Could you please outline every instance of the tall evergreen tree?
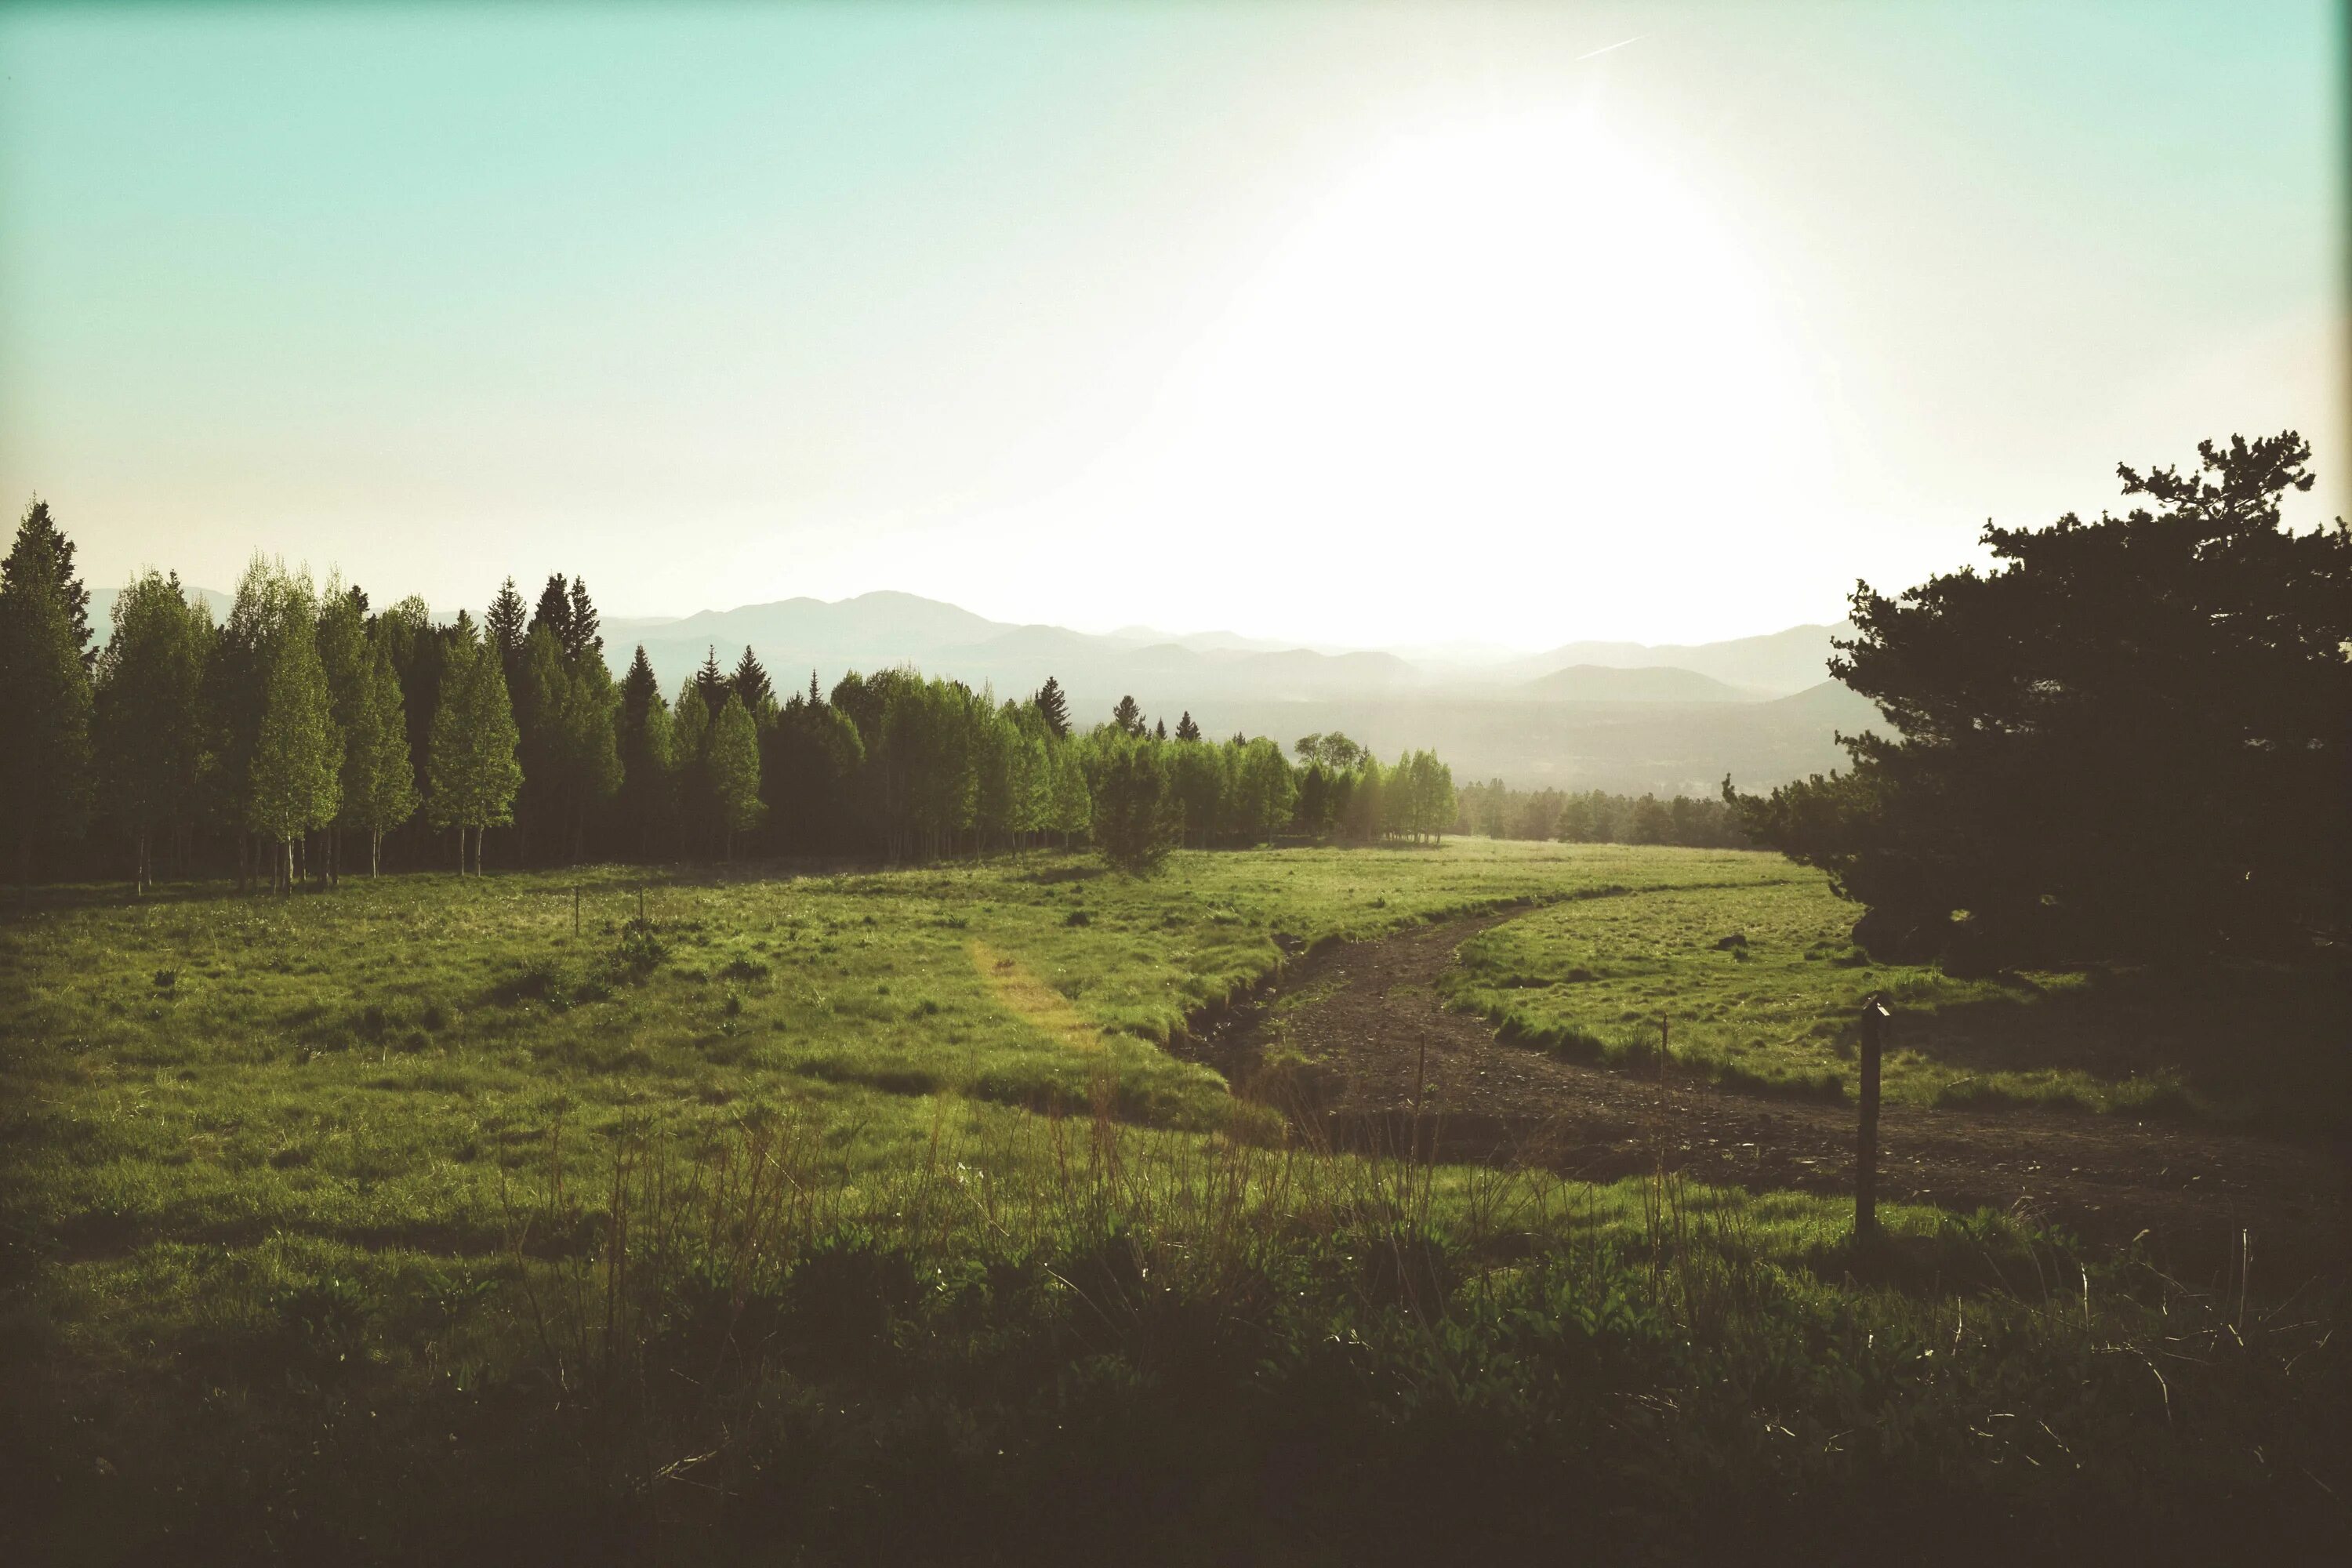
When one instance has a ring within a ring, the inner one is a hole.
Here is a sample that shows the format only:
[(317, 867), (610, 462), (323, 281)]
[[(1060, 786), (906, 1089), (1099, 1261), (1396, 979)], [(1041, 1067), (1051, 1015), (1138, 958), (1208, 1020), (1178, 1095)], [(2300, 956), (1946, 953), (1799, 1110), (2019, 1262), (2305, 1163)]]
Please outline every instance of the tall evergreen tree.
[(763, 726), (772, 720), (777, 704), (770, 678), (751, 647), (747, 644), (730, 679), (730, 690), (740, 699), (756, 722)]
[(11, 566), (22, 571), (27, 560), (37, 555), (50, 563), (50, 574), (61, 584), (66, 608), (67, 636), (87, 666), (94, 667), (98, 652), (89, 617), (89, 590), (76, 572), (76, 543), (58, 528), (47, 503), (37, 496), (30, 501), (7, 559)]
[(1050, 676), (1032, 700), (1053, 738), (1057, 741), (1066, 740), (1071, 732), (1066, 698), (1056, 679)]
[(724, 705), (727, 697), (732, 689), (726, 675), (716, 661), (715, 647), (708, 647), (704, 664), (698, 668), (692, 679), (708, 714), (714, 717)]
[(574, 575), (569, 589), (569, 609), (562, 644), (567, 656), (576, 663), (593, 658), (601, 660), (604, 649), (600, 629), (601, 618), (591, 599), (583, 578)]
[(635, 854), (651, 856), (668, 835), (674, 819), (674, 761), (671, 713), (641, 644), (619, 688), (617, 752), (622, 770), (619, 814), (625, 838)]
[(567, 580), (562, 574), (551, 574), (544, 585), (525, 632), (526, 642), (530, 632), (546, 627), (561, 647), (569, 647), (572, 635), (572, 598)]
[(1131, 695), (1123, 695), (1113, 710), (1111, 721), (1120, 731), (1130, 736), (1139, 736), (1143, 732), (1144, 725), (1139, 707)]
[(0, 571), (0, 822), (14, 835), (23, 874), (29, 880), (39, 847), (79, 837), (88, 820), (92, 793), (90, 735), (92, 693), (87, 644), (87, 590), (72, 574), (73, 544), (57, 531), (46, 503), (34, 500)]
[(1175, 732), (1176, 739), (1181, 742), (1196, 742), (1202, 739), (1202, 729), (1193, 720), (1187, 710), (1181, 715), (1179, 725)]
[(510, 683), (519, 676), (527, 628), (526, 607), (518, 591), (512, 575), (509, 575), (489, 607), (484, 620), (484, 639), (496, 652)]

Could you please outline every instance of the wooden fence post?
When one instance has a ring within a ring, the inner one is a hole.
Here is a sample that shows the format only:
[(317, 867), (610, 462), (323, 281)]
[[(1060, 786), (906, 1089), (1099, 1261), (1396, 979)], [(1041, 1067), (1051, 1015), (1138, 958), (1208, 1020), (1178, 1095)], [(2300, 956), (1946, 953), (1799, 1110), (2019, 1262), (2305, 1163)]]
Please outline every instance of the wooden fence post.
[(1881, 1072), (1884, 1023), (1891, 1015), (1884, 993), (1873, 993), (1864, 1003), (1861, 1019), (1861, 1070), (1854, 1187), (1855, 1200), (1854, 1233), (1859, 1240), (1874, 1240), (1877, 1234), (1875, 1210)]

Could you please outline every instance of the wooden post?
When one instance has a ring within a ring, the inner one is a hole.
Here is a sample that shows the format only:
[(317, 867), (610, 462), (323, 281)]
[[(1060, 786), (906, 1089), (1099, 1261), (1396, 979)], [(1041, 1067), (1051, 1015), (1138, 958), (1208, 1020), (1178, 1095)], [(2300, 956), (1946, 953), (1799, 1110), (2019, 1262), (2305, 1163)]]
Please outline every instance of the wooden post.
[(1862, 1240), (1874, 1239), (1877, 1233), (1875, 1208), (1882, 1050), (1885, 1021), (1892, 1016), (1883, 993), (1874, 993), (1864, 1003), (1861, 1019), (1861, 1069), (1855, 1173), (1855, 1236)]
[(581, 889), (576, 883), (573, 889), (574, 905), (574, 927), (575, 936), (579, 935), (581, 931)]

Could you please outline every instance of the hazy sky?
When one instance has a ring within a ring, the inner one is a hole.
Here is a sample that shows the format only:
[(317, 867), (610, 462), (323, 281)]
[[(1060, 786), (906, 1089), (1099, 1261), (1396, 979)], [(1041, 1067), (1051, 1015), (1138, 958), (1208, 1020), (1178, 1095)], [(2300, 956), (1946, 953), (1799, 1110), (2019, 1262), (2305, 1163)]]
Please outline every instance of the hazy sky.
[(2200, 436), (2302, 427), (2324, 472), (2303, 522), (2347, 510), (2336, 20), (2322, 4), (2000, 5), (954, 5), (13, 7), (0, 11), (0, 498), (47, 497), (100, 585), (151, 563), (226, 588), (256, 546), (444, 606), (483, 604), (502, 576), (581, 572), (609, 616), (904, 588), (1012, 620), (1209, 628), (1356, 644), (1713, 638), (1835, 616), (1857, 575), (1890, 588), (1973, 557), (1976, 529), (2107, 505), (2115, 463), (2188, 460)]

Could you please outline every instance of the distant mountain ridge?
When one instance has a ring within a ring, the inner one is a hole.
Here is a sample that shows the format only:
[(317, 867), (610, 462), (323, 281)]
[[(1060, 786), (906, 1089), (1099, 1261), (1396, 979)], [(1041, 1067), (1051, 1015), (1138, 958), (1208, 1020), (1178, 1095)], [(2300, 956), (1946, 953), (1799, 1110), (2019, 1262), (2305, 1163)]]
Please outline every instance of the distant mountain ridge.
[(724, 668), (751, 646), (780, 691), (801, 689), (811, 671), (827, 689), (843, 673), (905, 664), (1017, 698), (1056, 678), (1081, 724), (1102, 720), (1125, 694), (1171, 727), (1188, 710), (1209, 733), (1266, 732), (1286, 742), (1299, 733), (1339, 728), (1384, 754), (1411, 746), (1437, 746), (1462, 776), (1618, 789), (1711, 789), (1728, 768), (1748, 784), (1769, 784), (1843, 764), (1832, 734), (1876, 723), (1874, 708), (1826, 679), (1831, 639), (1850, 628), (1816, 625), (1714, 644), (1574, 643), (1517, 659), (1408, 658), (1394, 651), (1298, 647), (1216, 631), (1172, 636), (1138, 626), (1099, 635), (1051, 625), (1003, 623), (920, 595), (880, 591), (835, 602), (802, 597), (666, 620), (607, 621), (607, 655), (617, 672), (641, 642), (666, 688), (675, 687), (712, 651)]
[(1580, 663), (1528, 683), (1524, 689), (1529, 695), (1567, 700), (1740, 702), (1753, 700), (1753, 693), (1689, 668), (1669, 666), (1618, 667)]

